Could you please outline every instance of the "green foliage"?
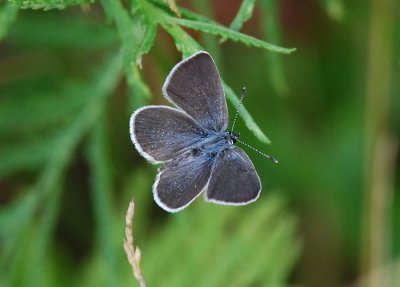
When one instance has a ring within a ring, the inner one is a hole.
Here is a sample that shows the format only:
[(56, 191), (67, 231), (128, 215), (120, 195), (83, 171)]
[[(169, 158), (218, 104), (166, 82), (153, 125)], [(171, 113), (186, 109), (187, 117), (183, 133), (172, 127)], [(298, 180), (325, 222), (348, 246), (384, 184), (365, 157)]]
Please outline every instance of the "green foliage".
[[(135, 236), (143, 252), (142, 269), (150, 286), (238, 286), (255, 285), (284, 286), (299, 254), (300, 244), (296, 232), (296, 221), (287, 209), (281, 196), (269, 195), (257, 205), (235, 208), (206, 204), (199, 200), (188, 210), (158, 223), (150, 190), (155, 169), (144, 170), (137, 159), (135, 166), (126, 153), (133, 153), (133, 148), (129, 142), (127, 125), (129, 114), (134, 108), (147, 104), (152, 99), (149, 79), (142, 70), (146, 70), (144, 56), (153, 50), (155, 63), (169, 63), (162, 71), (164, 77), (175, 60), (165, 60), (161, 55), (157, 36), (160, 29), (170, 35), (177, 49), (186, 57), (204, 48), (198, 39), (191, 36), (184, 28), (188, 28), (274, 53), (288, 54), (295, 50), (280, 47), (236, 31), (250, 18), (253, 1), (244, 1), (234, 27), (227, 28), (211, 19), (189, 10), (175, 6), (175, 2), (134, 0), (127, 2), (102, 0), (95, 6), (83, 13), (86, 9), (68, 9), (64, 11), (20, 11), (17, 19), (18, 8), (49, 10), (90, 3), (95, 1), (69, 0), (24, 1), (14, 0), (0, 4), (0, 38), (5, 43), (6, 51), (3, 70), (9, 72), (0, 81), (0, 164), (1, 194), (7, 204), (0, 209), (0, 286), (132, 286), (134, 279), (122, 248), (124, 213), (133, 191), (137, 205)], [(240, 113), (249, 130), (262, 142), (269, 144), (269, 140), (244, 106)], [(77, 237), (82, 263), (70, 253), (68, 242), (63, 237), (64, 233)], [(233, 89), (224, 82), (227, 99), (236, 106), (239, 100)], [(84, 206), (84, 196), (90, 197), (90, 206)], [(105, 23), (104, 15), (114, 25), (111, 29)], [(73, 235), (67, 232), (74, 229)]]
[[(122, 248), (125, 213), (129, 201), (135, 196), (136, 210), (133, 225), (135, 243), (142, 251), (141, 268), (149, 286), (354, 286), (359, 285), (400, 286), (396, 278), (400, 252), (400, 185), (399, 168), (400, 100), (399, 61), (400, 49), (399, 0), (352, 1), (333, 0), (301, 1), (245, 0), (226, 6), (226, 1), (120, 0), (81, 1), (69, 0), (0, 0), (0, 286), (59, 287), (82, 286), (138, 286)], [(243, 207), (218, 206), (206, 203), (200, 198), (179, 214), (166, 214), (154, 202), (151, 191), (157, 167), (149, 164), (136, 152), (129, 138), (128, 121), (133, 110), (144, 105), (166, 103), (161, 94), (162, 83), (173, 65), (200, 50), (207, 50), (213, 55), (222, 76), (231, 116), (238, 101), (237, 95), (245, 84), (248, 92), (237, 127), (243, 141), (279, 159), (279, 165), (274, 165), (249, 149), (244, 148), (254, 163), (263, 184), (263, 191), (256, 203)], [(364, 266), (373, 266), (385, 272), (359, 272)], [(288, 54), (291, 50), (280, 46), (295, 46), (299, 52)], [(262, 146), (269, 141), (268, 134), (275, 146)], [(367, 282), (375, 275), (379, 283)], [(393, 285), (383, 282), (393, 277)]]
[[(34, 222), (35, 214), (40, 205), (46, 203), (47, 207), (35, 225), (39, 230), (31, 240), (37, 245), (33, 250), (32, 260), (43, 260), (46, 245), (42, 245), (50, 240), (51, 231), (54, 226), (60, 194), (62, 190), (61, 183), (68, 164), (77, 146), (83, 137), (99, 118), (104, 107), (106, 98), (115, 87), (119, 74), (121, 60), (118, 56), (113, 62), (109, 63), (102, 69), (103, 73), (96, 77), (89, 91), (92, 96), (88, 98), (88, 102), (84, 104), (81, 111), (69, 125), (55, 139), (48, 157), (39, 175), (37, 182), (25, 191), (25, 195), (15, 205), (3, 210), (0, 216), (1, 220), (7, 228), (2, 229), (0, 235), (4, 242), (0, 263), (4, 272), (4, 279), (8, 278), (10, 282), (16, 282), (18, 273), (6, 271), (10, 268), (10, 263), (18, 265), (18, 260), (22, 260), (26, 250), (20, 247), (30, 225)], [(29, 272), (22, 280), (29, 280), (40, 285), (40, 280), (37, 282), (33, 279), (41, 273), (38, 269), (43, 263), (29, 260), (25, 263)], [(27, 150), (19, 149), (20, 153), (28, 157), (30, 151), (29, 146)], [(29, 281), (21, 282), (22, 286), (28, 286)], [(21, 222), (15, 223), (15, 217)], [(42, 146), (48, 149), (50, 146)], [(39, 231), (43, 228), (43, 232)]]
[(55, 9), (63, 9), (69, 6), (77, 5), (82, 4), (89, 4), (94, 2), (94, 0), (9, 0), (14, 6), (23, 9), (31, 9), (38, 10), (42, 9), (46, 11), (48, 10)]
[[(193, 205), (190, 212), (184, 212), (178, 217), (173, 218), (155, 240), (150, 241), (142, 251), (147, 255), (143, 262), (143, 268), (149, 276), (149, 285), (154, 286), (248, 286), (259, 284), (266, 286), (282, 286), (287, 279), (287, 274), (299, 252), (299, 242), (293, 239), (295, 235), (295, 222), (293, 217), (287, 214), (284, 207), (284, 203), (279, 196), (273, 195), (256, 206), (239, 208), (210, 205), (198, 202)], [(169, 246), (161, 252), (157, 246)], [(210, 217), (214, 220), (204, 220)], [(150, 276), (152, 274), (158, 274), (158, 276)]]

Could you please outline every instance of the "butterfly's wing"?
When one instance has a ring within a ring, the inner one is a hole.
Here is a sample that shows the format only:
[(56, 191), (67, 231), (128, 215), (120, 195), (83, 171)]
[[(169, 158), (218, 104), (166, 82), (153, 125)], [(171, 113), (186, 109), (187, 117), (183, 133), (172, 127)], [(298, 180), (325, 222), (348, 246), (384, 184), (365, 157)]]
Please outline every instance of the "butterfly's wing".
[(216, 66), (212, 58), (207, 52), (201, 51), (182, 61), (174, 67), (168, 76), (163, 86), (163, 93), (166, 98), (189, 115), (201, 126), (206, 129), (216, 131), (226, 130), (228, 122), (228, 114), (227, 105), (220, 77)]
[(212, 161), (209, 156), (199, 151), (197, 152), (190, 151), (169, 162), (159, 169), (153, 188), (153, 193), (154, 199), (160, 207), (170, 212), (176, 212), (181, 210), (187, 206), (205, 190), (210, 177), (212, 166)]
[(219, 153), (215, 159), (215, 161), (205, 197), (206, 201), (228, 205), (243, 205), (255, 201), (258, 197), (261, 191), (261, 183), (253, 164), (245, 152), (238, 147), (232, 146)]
[(204, 136), (203, 129), (198, 126), (190, 117), (180, 110), (166, 106), (146, 106), (137, 110), (132, 114), (130, 122), (130, 132), (131, 138), (136, 148), (143, 157), (154, 163), (158, 163), (175, 158), (198, 144)]

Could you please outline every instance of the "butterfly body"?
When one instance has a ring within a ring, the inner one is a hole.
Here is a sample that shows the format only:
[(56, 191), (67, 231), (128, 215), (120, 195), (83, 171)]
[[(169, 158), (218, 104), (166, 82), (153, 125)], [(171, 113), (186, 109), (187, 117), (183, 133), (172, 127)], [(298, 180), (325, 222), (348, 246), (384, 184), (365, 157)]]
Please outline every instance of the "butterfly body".
[(207, 154), (213, 157), (220, 152), (221, 152), (225, 149), (230, 147), (235, 143), (238, 135), (231, 132), (226, 131), (224, 132), (213, 132), (207, 133), (203, 141), (197, 149), (203, 153)]
[(164, 209), (171, 212), (176, 212), (185, 208), (196, 198), (204, 192), (205, 201), (228, 205), (243, 205), (255, 201), (261, 192), (261, 182), (252, 163), (244, 151), (233, 144), (239, 139), (239, 134), (227, 130), (228, 122), (228, 111), (225, 97), (218, 71), (214, 62), (207, 52), (201, 51), (182, 61), (175, 66), (169, 74), (163, 87), (163, 95), (176, 107), (162, 106), (145, 106), (135, 111), (131, 116), (130, 127), (131, 138), (136, 148), (140, 154), (152, 163), (161, 164), (153, 188), (153, 195), (156, 202)]

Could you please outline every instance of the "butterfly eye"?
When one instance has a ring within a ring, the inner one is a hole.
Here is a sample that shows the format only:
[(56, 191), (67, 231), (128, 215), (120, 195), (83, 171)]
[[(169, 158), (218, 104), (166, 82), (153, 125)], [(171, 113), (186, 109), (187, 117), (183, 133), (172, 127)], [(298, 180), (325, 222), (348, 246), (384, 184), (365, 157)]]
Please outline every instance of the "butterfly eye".
[(210, 157), (213, 158), (217, 155), (217, 152), (216, 151), (212, 151), (210, 154)]

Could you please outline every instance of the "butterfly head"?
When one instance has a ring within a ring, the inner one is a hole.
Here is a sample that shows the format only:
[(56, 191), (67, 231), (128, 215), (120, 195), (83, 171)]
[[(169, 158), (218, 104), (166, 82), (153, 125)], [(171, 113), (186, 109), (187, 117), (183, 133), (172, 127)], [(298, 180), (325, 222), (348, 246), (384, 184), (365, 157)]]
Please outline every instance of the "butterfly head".
[(237, 141), (240, 136), (240, 133), (235, 133), (231, 131), (227, 131), (225, 135), (225, 139), (226, 141), (229, 145), (233, 145)]

